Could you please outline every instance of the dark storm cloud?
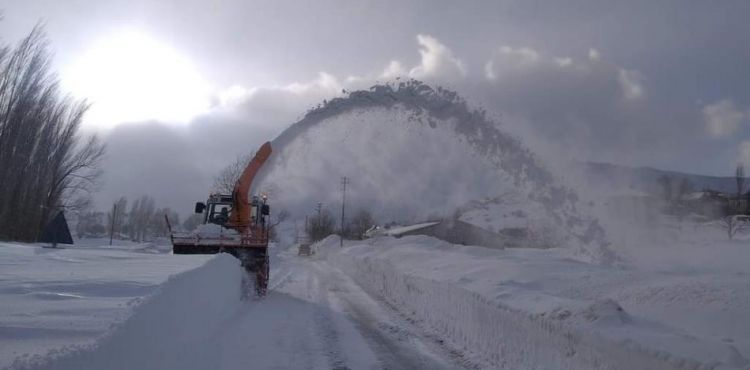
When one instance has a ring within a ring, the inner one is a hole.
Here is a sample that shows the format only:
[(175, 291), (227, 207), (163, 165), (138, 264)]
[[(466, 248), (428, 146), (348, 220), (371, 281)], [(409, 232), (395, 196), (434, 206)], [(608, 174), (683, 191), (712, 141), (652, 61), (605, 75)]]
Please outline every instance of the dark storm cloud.
[(264, 142), (272, 139), (280, 129), (266, 123), (254, 125), (252, 121), (237, 118), (235, 113), (217, 112), (197, 118), (186, 127), (179, 127), (157, 122), (142, 122), (119, 125), (103, 137), (108, 146), (102, 190), (96, 196), (97, 205), (102, 206), (123, 195), (131, 199), (144, 195), (151, 195), (157, 200), (157, 204), (170, 207), (185, 215), (191, 211), (193, 202), (205, 200), (213, 184), (213, 179), (223, 167), (234, 161), (237, 156), (251, 153)]
[(449, 86), (489, 110), (500, 114), (507, 127), (528, 136), (532, 146), (560, 157), (601, 160), (716, 174), (729, 173), (737, 160), (750, 160), (750, 49), (748, 45), (750, 2), (642, 1), (613, 2), (589, 1), (478, 1), (468, 4), (450, 1), (311, 1), (148, 1), (144, 0), (70, 1), (0, 1), (6, 19), (0, 22), (0, 37), (9, 42), (25, 34), (39, 18), (45, 18), (58, 65), (71, 62), (92, 38), (123, 26), (142, 28), (191, 58), (205, 78), (220, 88), (213, 110), (180, 127), (149, 122), (122, 125), (105, 135), (110, 145), (105, 191), (98, 197), (103, 203), (120, 194), (150, 193), (174, 207), (205, 197), (212, 176), (226, 163), (276, 135), (316, 103), (339, 94), (342, 89), (360, 88), (399, 76), (413, 77)]
[[(695, 140), (705, 136), (700, 108), (692, 103), (666, 110), (668, 101), (650, 91), (650, 82), (642, 73), (616, 65), (594, 48), (586, 54), (573, 57), (556, 57), (528, 48), (501, 47), (485, 65), (486, 83), (480, 85), (474, 93), (476, 99), (504, 114), (506, 123), (520, 132), (532, 135), (539, 145), (555, 150), (555, 156), (566, 156), (570, 159), (596, 160), (630, 164), (653, 164), (657, 160), (663, 165), (685, 154), (682, 150), (690, 146)], [(663, 143), (673, 146), (672, 150), (664, 150)]]

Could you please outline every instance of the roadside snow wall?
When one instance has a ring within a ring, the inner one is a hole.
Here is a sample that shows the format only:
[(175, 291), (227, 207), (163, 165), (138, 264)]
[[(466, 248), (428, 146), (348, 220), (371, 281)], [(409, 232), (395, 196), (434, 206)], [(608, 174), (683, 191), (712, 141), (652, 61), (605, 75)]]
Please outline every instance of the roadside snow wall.
[(405, 273), (396, 268), (386, 259), (362, 252), (367, 248), (378, 248), (374, 245), (354, 246), (338, 251), (338, 238), (330, 237), (319, 244), (318, 248), (329, 261), (349, 275), (369, 293), (386, 301), (404, 314), (425, 324), (454, 345), (491, 363), (498, 368), (515, 369), (704, 369), (697, 362), (673, 358), (668, 354), (645, 349), (632, 342), (617, 342), (603, 338), (593, 333), (583, 333), (548, 319), (492, 302), (479, 294), (459, 287), (448, 282), (440, 282)]
[(211, 362), (216, 356), (205, 355), (219, 352), (219, 341), (211, 340), (232, 324), (232, 320), (241, 304), (241, 283), (243, 271), (238, 260), (227, 254), (220, 254), (201, 267), (173, 276), (156, 292), (135, 308), (132, 316), (122, 323), (114, 326), (106, 336), (90, 347), (65, 348), (42, 356), (19, 358), (10, 369), (124, 369), (210, 369), (217, 365)]

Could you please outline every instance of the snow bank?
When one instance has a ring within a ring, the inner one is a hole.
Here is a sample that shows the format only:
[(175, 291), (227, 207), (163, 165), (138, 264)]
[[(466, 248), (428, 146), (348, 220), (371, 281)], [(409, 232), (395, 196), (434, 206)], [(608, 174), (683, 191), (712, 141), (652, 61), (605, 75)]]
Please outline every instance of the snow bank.
[[(540, 265), (524, 264), (518, 255), (507, 255), (506, 265), (497, 263), (498, 256), (513, 252), (450, 245), (427, 237), (407, 237), (401, 239), (379, 238), (333, 252), (338, 246), (338, 240), (327, 239), (320, 243), (318, 249), (329, 251), (328, 260), (351, 276), (368, 292), (387, 301), (403, 313), (427, 325), (458, 347), (488, 360), (498, 367), (513, 369), (688, 369), (705, 368), (698, 361), (684, 359), (664, 350), (656, 350), (642, 342), (620, 334), (635, 331), (635, 338), (659, 338), (666, 343), (680, 338), (669, 332), (641, 326), (642, 322), (633, 318), (613, 299), (601, 299), (588, 302), (552, 296), (538, 290), (536, 282), (507, 280), (504, 287), (501, 268), (532, 269), (544, 268)], [(563, 262), (563, 269), (570, 269), (570, 264), (584, 265), (573, 261)], [(546, 253), (546, 251), (521, 251), (525, 253)], [(613, 330), (614, 335), (604, 335)], [(697, 347), (703, 343), (691, 343)]]
[(158, 291), (136, 307), (132, 316), (112, 329), (110, 333), (93, 346), (82, 348), (66, 348), (52, 352), (44, 356), (23, 357), (17, 360), (11, 368), (18, 369), (208, 369), (216, 365), (205, 361), (214, 357), (204, 355), (218, 350), (216, 341), (211, 340), (211, 333), (220, 334), (223, 329), (229, 326), (241, 303), (240, 296), (243, 272), (237, 259), (227, 254), (220, 254), (201, 267), (172, 277), (160, 287)]

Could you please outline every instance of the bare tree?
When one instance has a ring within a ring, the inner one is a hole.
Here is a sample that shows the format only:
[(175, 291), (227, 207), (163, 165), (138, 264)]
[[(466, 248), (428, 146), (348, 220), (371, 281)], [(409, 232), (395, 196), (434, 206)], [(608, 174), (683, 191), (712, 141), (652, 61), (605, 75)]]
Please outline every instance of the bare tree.
[(365, 232), (373, 226), (375, 222), (370, 212), (364, 209), (359, 209), (358, 211), (352, 219), (349, 227), (352, 237), (358, 239), (363, 239)]
[(306, 226), (306, 233), (310, 236), (311, 240), (316, 241), (321, 240), (333, 233), (335, 220), (331, 212), (326, 209), (322, 209), (319, 213), (310, 217)]
[(77, 132), (88, 105), (84, 102), (76, 102), (60, 93), (58, 83), (50, 70), (51, 60), (42, 28), (38, 25), (12, 49), (7, 47), (0, 48), (0, 178), (4, 180), (0, 195), (0, 239), (34, 240), (47, 221), (60, 209), (78, 208), (86, 203), (88, 195), (94, 190), (100, 173), (99, 166), (104, 153), (104, 147), (96, 137), (82, 138)]
[(729, 240), (732, 240), (737, 233), (746, 229), (750, 227), (750, 223), (742, 216), (734, 215), (727, 215), (720, 219), (717, 223), (718, 227), (726, 231)]
[(222, 169), (214, 179), (213, 191), (223, 194), (231, 194), (236, 183), (247, 165), (253, 157), (255, 153), (250, 153), (250, 154), (238, 156), (233, 162)]
[(744, 167), (742, 164), (738, 164), (735, 171), (736, 191), (736, 197), (733, 199), (730, 197), (725, 204), (724, 215), (716, 224), (727, 232), (728, 239), (732, 240), (737, 233), (744, 230), (750, 226), (747, 216), (741, 215), (743, 208), (742, 206), (744, 185), (745, 180), (744, 171)]
[(179, 215), (168, 207), (166, 207), (157, 210), (152, 214), (148, 223), (148, 230), (151, 236), (158, 237), (164, 237), (169, 235), (169, 229), (165, 219), (165, 215), (169, 218), (170, 222), (174, 225), (179, 225), (180, 223)]
[(277, 239), (277, 234), (276, 227), (283, 222), (287, 220), (289, 216), (289, 212), (286, 210), (282, 210), (273, 217), (273, 221), (269, 225), (269, 238), (274, 241), (278, 240)]
[(128, 227), (129, 235), (131, 240), (141, 242), (147, 239), (149, 235), (150, 227), (155, 211), (155, 202), (152, 197), (145, 195), (133, 202), (128, 219)]
[(278, 226), (281, 223), (288, 219), (290, 213), (286, 210), (282, 210), (274, 216), (274, 219), (269, 226), (271, 228)]
[(103, 222), (104, 222), (104, 214), (101, 212), (89, 211), (81, 214), (78, 218), (78, 222), (76, 226), (76, 233), (79, 238), (92, 237), (101, 237), (105, 235), (107, 229)]

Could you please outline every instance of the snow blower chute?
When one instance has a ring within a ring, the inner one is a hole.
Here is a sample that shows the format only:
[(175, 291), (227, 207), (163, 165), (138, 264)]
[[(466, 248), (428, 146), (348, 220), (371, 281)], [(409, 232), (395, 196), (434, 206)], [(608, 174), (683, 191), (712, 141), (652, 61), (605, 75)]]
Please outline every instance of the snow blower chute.
[(249, 275), (255, 277), (255, 291), (260, 296), (266, 295), (269, 273), (268, 238), (270, 209), (266, 197), (250, 196), (249, 192), (253, 179), (272, 151), (270, 143), (266, 141), (246, 167), (235, 185), (232, 194), (211, 194), (206, 202), (198, 202), (195, 206), (195, 212), (203, 215), (203, 223), (192, 233), (171, 233), (174, 254), (214, 254), (224, 252), (229, 253), (239, 259)]

